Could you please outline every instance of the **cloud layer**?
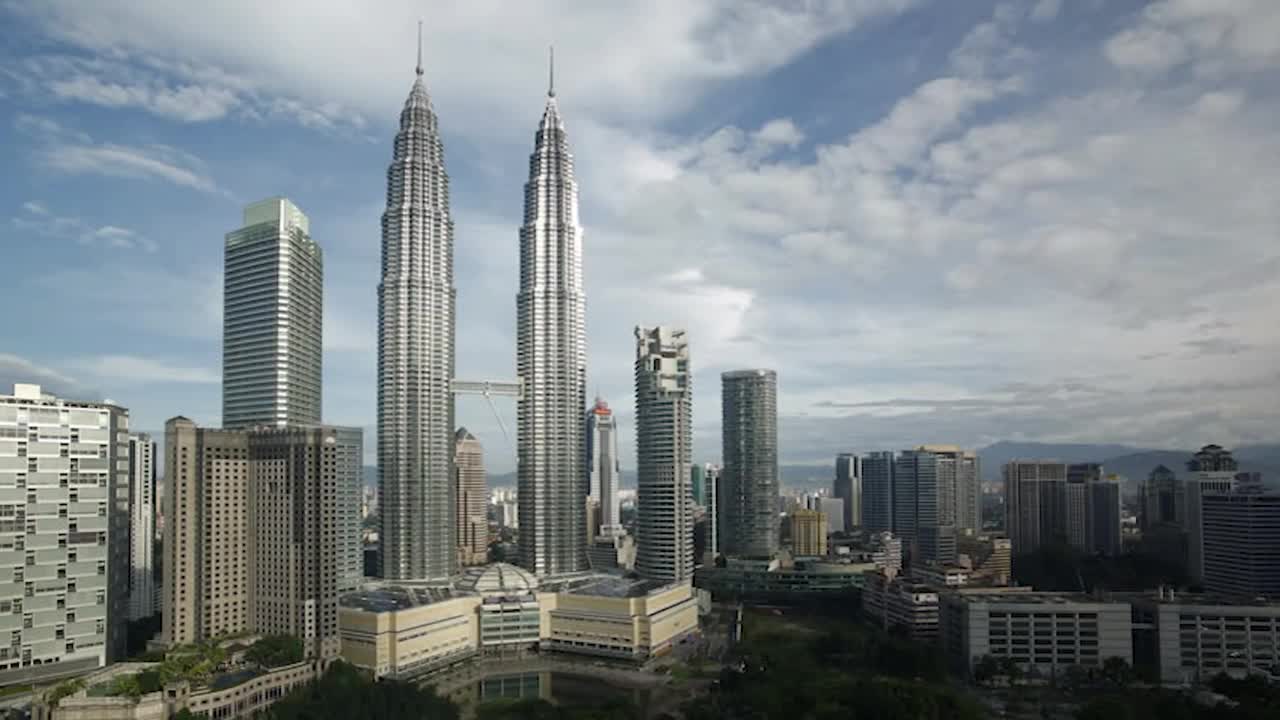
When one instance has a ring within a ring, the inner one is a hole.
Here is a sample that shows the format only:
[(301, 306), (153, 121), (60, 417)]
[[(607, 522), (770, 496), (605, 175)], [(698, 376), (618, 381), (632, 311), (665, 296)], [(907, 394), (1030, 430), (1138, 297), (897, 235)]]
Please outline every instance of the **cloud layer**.
[[(763, 365), (779, 370), (784, 460), (821, 462), (838, 451), (894, 448), (931, 440), (977, 445), (1001, 439), (1110, 441), (1169, 447), (1274, 440), (1280, 397), (1272, 362), (1280, 346), (1271, 311), (1280, 301), (1280, 133), (1274, 122), (1280, 102), (1280, 6), (1266, 1), (1163, 0), (1121, 15), (1107, 3), (1026, 2), (976, 7), (911, 0), (828, 0), (799, 4), (671, 1), (525, 7), (490, 1), (427, 11), (425, 55), (429, 85), (445, 131), (458, 228), (459, 374), (479, 378), (512, 375), (519, 190), (545, 76), (545, 46), (556, 42), (559, 91), (583, 189), (591, 383), (630, 423), (631, 327), (663, 323), (688, 328), (693, 355), (698, 458), (719, 457), (719, 371)], [(246, 173), (180, 138), (279, 145), (285, 127), (301, 162), (308, 142), (346, 149), (333, 181), (272, 167), (283, 194), (317, 197), (312, 226), (327, 251), (326, 404), (338, 422), (372, 425), (377, 216), (392, 124), (409, 82), (416, 3), (389, 2), (376, 13), (345, 3), (222, 3), (198, 24), (169, 2), (139, 0), (103, 7), (53, 0), (8, 11), (50, 40), (50, 48), (11, 62), (3, 90), (28, 105), (13, 126), (31, 140), (31, 160), (55, 175), (146, 183), (204, 195), (226, 193)], [(191, 386), (194, 404), (216, 408), (217, 390), (206, 370), (217, 361), (217, 255), (205, 248), (202, 259), (153, 280), (180, 305), (161, 307), (131, 293), (148, 271), (136, 266), (105, 278), (154, 339), (166, 328), (190, 346), (153, 348), (159, 377)], [(23, 230), (102, 243), (166, 235), (101, 220), (30, 191), (11, 204)], [(118, 391), (153, 353), (113, 346), (96, 361), (58, 363)], [(487, 406), (463, 401), (458, 415), (491, 449), (493, 470), (509, 469), (509, 453)], [(149, 118), (188, 135), (108, 130), (65, 117), (79, 108)], [(222, 199), (211, 228), (235, 225)], [(59, 212), (80, 224), (55, 233)], [(61, 276), (83, 279), (89, 271), (70, 267)], [(922, 26), (946, 28), (920, 40)], [(843, 97), (850, 80), (863, 92)]]

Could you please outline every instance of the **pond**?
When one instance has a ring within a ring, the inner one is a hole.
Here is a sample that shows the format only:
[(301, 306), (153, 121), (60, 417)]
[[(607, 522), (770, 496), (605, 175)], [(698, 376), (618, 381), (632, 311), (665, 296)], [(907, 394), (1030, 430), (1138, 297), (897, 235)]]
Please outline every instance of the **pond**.
[(649, 687), (627, 687), (596, 677), (569, 672), (544, 670), (535, 672), (496, 672), (484, 676), (449, 693), (450, 698), (460, 706), (463, 719), (474, 718), (479, 705), (493, 701), (525, 699), (543, 699), (560, 706), (575, 707), (588, 707), (621, 702), (636, 708), (638, 718), (649, 718), (654, 689)]

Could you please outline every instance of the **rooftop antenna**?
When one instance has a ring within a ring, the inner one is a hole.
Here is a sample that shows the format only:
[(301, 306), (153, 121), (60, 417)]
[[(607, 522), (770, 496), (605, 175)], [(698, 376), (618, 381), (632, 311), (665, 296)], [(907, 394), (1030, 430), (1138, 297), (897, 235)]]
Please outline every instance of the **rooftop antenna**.
[(549, 47), (549, 80), (548, 97), (555, 97), (554, 80), (554, 47), (553, 45)]
[(422, 31), (423, 23), (420, 19), (418, 22), (418, 34), (417, 57), (416, 74), (421, 77), (424, 73), (422, 63)]

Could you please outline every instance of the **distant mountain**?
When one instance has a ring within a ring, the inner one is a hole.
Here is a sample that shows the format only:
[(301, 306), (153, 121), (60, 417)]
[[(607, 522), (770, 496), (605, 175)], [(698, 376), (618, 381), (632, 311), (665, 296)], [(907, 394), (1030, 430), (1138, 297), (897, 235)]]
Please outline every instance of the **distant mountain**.
[[(1148, 452), (1146, 449), (1116, 444), (1063, 444), (1002, 441), (978, 450), (984, 480), (1001, 480), (1001, 467), (1013, 459), (1036, 459), (1057, 460), (1065, 462), (1101, 462), (1107, 458), (1131, 455)], [(1182, 456), (1182, 463), (1191, 456), (1190, 452)]]

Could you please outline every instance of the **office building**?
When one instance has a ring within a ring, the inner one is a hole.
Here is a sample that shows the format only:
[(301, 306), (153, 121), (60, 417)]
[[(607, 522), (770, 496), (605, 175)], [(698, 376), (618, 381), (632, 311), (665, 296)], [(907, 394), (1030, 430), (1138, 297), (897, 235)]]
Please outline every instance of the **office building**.
[(1117, 476), (1102, 476), (1099, 472), (1098, 476), (1092, 476), (1087, 486), (1086, 506), (1087, 552), (1098, 555), (1113, 557), (1119, 556), (1123, 550), (1122, 527), (1122, 516), (1121, 484)]
[(847, 529), (844, 524), (844, 520), (846, 503), (842, 500), (838, 498), (828, 497), (819, 497), (817, 501), (815, 509), (819, 510), (826, 515), (828, 523), (828, 531), (831, 533), (845, 533)]
[(160, 610), (155, 580), (156, 565), (154, 561), (156, 504), (156, 445), (149, 434), (130, 434), (128, 441), (129, 483), (129, 621), (135, 621), (158, 614)]
[(614, 535), (621, 531), (620, 505), (617, 493), (621, 479), (620, 460), (617, 449), (617, 426), (616, 419), (606, 402), (597, 396), (593, 407), (588, 411), (586, 419), (587, 445), (587, 465), (589, 476), (589, 498), (598, 511), (599, 520), (596, 526), (589, 528), (589, 535)]
[(1101, 668), (1108, 658), (1117, 657), (1133, 665), (1133, 645), (1131, 612), (1129, 602), (1105, 600), (1074, 594), (1032, 592), (1025, 588), (1004, 588), (987, 590), (967, 590), (944, 593), (940, 598), (940, 639), (949, 664), (958, 672), (970, 674), (978, 661), (985, 656), (1014, 661), (1026, 672), (1045, 678), (1061, 675), (1070, 667)]
[(904, 553), (901, 539), (889, 532), (885, 531), (871, 535), (867, 543), (871, 550), (871, 559), (877, 569), (891, 572), (896, 574), (902, 570)]
[(1230, 452), (1217, 445), (1203, 446), (1187, 464), (1188, 474), (1184, 484), (1184, 530), (1187, 534), (1187, 571), (1193, 582), (1203, 582), (1205, 566), (1203, 551), (1204, 545), (1202, 515), (1202, 501), (1205, 495), (1231, 492), (1236, 486), (1235, 477), (1238, 471), (1238, 465)]
[(963, 536), (957, 539), (957, 564), (970, 570), (970, 583), (992, 586), (1007, 586), (1011, 583), (1012, 543), (1008, 538), (985, 536)]
[(1145, 532), (1159, 525), (1183, 525), (1185, 509), (1185, 493), (1180, 485), (1174, 472), (1162, 464), (1151, 471), (1142, 488), (1142, 504), (1141, 527)]
[(726, 555), (746, 557), (771, 557), (778, 549), (779, 519), (777, 504), (779, 495), (777, 431), (777, 379), (775, 371), (759, 369), (724, 372), (722, 376), (722, 470), (720, 480), (725, 501), (721, 516), (723, 520), (721, 551)]
[(895, 460), (893, 452), (872, 452), (861, 459), (862, 482), (861, 525), (862, 529), (870, 533), (894, 532), (894, 482)]
[(44, 393), (39, 385), (15, 384), (12, 395), (0, 395), (0, 579), (0, 627), (8, 640), (0, 649), (0, 684), (32, 683), (84, 671), (124, 658), (126, 649), (126, 625), (129, 613), (130, 541), (128, 410), (108, 403), (80, 402)]
[(706, 536), (705, 541), (706, 555), (701, 560), (702, 564), (713, 564), (720, 552), (721, 532), (721, 512), (719, 503), (721, 498), (719, 474), (720, 476), (720, 467), (709, 464), (705, 464), (704, 471), (706, 520), (705, 525)]
[(864, 586), (864, 573), (875, 567), (869, 562), (842, 562), (821, 558), (792, 559), (788, 553), (780, 553), (778, 557), (770, 559), (727, 557), (722, 565), (704, 565), (695, 572), (695, 587), (710, 592), (717, 600), (736, 601), (744, 600), (763, 603), (790, 602), (800, 598), (852, 596)]
[(865, 573), (865, 585), (862, 591), (862, 609), (865, 617), (887, 630), (896, 629), (916, 641), (931, 642), (937, 639), (939, 619), (939, 588), (923, 584), (912, 579), (877, 570)]
[(226, 235), (224, 253), (223, 374), (223, 425), (228, 428), (320, 423), (321, 416), (323, 297), (323, 260), (321, 248), (309, 235), (309, 220), (291, 201), (277, 196), (245, 207), (242, 227)]
[[(248, 630), (265, 635), (287, 634), (302, 640), (305, 656), (316, 660), (337, 657), (340, 647), (338, 636), (338, 597), (347, 589), (350, 544), (347, 536), (359, 532), (358, 525), (351, 525), (352, 492), (347, 449), (361, 453), (362, 434), (359, 429), (318, 426), (258, 430), (247, 432), (248, 466), (247, 568)], [(215, 554), (229, 549), (218, 547), (215, 536), (211, 548)], [(203, 506), (203, 513), (218, 512), (218, 507)]]
[(695, 506), (706, 506), (706, 489), (705, 478), (706, 470), (703, 465), (693, 464), (690, 471), (690, 486)]
[(250, 475), (248, 435), (247, 431), (199, 428), (188, 418), (176, 417), (166, 423), (165, 457), (166, 479), (161, 643), (169, 647), (188, 644), (253, 630), (248, 597), (250, 591), (249, 522)]
[(637, 555), (636, 569), (641, 576), (655, 580), (680, 581), (693, 578), (693, 495), (689, 485), (692, 447), (692, 377), (687, 340), (683, 330), (660, 326), (635, 328), (636, 352), (635, 364), (638, 509), (636, 528)]
[(827, 552), (828, 518), (826, 514), (819, 510), (797, 509), (790, 514), (789, 520), (792, 554), (796, 556), (825, 556)]
[(455, 291), (453, 279), (454, 226), (450, 211), (449, 187), (438, 120), (425, 87), (420, 59), (416, 78), (402, 110), (387, 179), (387, 202), (382, 218), (381, 279), (378, 288), (379, 335), (378, 358), (378, 458), (382, 577), (398, 579), (442, 578), (453, 575), (457, 566), (453, 492), (454, 402), (451, 385), (455, 368)]
[(1263, 597), (1280, 602), (1280, 492), (1264, 492), (1260, 488), (1233, 492), (1204, 494), (1200, 498), (1200, 508), (1202, 533), (1203, 585), (1207, 592), (1240, 597)]
[(941, 518), (944, 524), (954, 525), (958, 534), (974, 533), (981, 528), (981, 495), (979, 462), (976, 452), (962, 449), (954, 445), (934, 445), (922, 445), (918, 450), (932, 453), (936, 457), (940, 498)]
[[(894, 462), (893, 517), (894, 532), (911, 548), (908, 554), (911, 565), (930, 564), (946, 564), (954, 562), (956, 553), (956, 536), (954, 522), (953, 488), (945, 484), (947, 477), (939, 470), (943, 462), (938, 454), (924, 449), (902, 451)], [(954, 461), (951, 474), (954, 479)]]
[(861, 460), (856, 454), (842, 453), (836, 459), (832, 496), (842, 501), (843, 513), (843, 531), (850, 532), (859, 525), (861, 518), (862, 487), (861, 482)]
[(531, 154), (524, 196), (524, 222), (520, 231), (520, 286), (517, 298), (517, 372), (524, 389), (518, 401), (517, 470), (520, 521), (519, 563), (539, 577), (580, 571), (586, 567), (586, 533), (583, 499), (587, 494), (585, 406), (586, 363), (585, 306), (582, 267), (582, 233), (578, 211), (578, 188), (574, 174), (574, 162), (552, 84)]
[(1273, 675), (1280, 660), (1280, 603), (1260, 599), (1177, 593), (1161, 588), (1154, 594), (1135, 598), (1132, 602), (1135, 638), (1140, 640), (1144, 657), (1139, 658), (1157, 669), (1160, 683), (1173, 686), (1206, 684), (1221, 673), (1237, 678), (1253, 675)]
[(489, 538), (487, 510), (488, 506), (488, 494), (483, 449), (478, 439), (464, 428), (460, 428), (455, 435), (455, 493), (456, 503), (454, 518), (456, 529), (460, 564), (464, 566), (481, 565), (487, 562)]
[(1066, 464), (1058, 461), (1026, 460), (1013, 460), (1003, 467), (1006, 518), (1005, 525), (1014, 553), (1019, 555), (1036, 552), (1042, 545), (1066, 539)]

